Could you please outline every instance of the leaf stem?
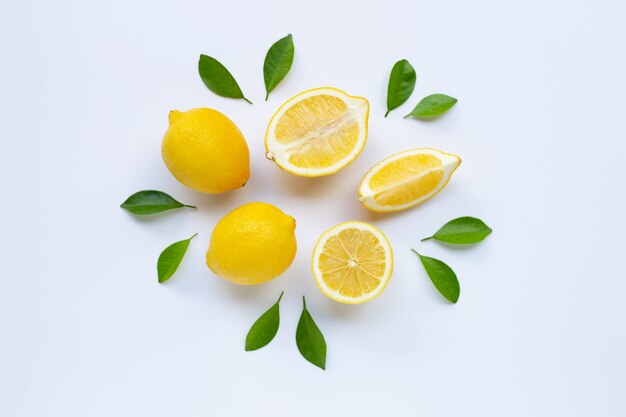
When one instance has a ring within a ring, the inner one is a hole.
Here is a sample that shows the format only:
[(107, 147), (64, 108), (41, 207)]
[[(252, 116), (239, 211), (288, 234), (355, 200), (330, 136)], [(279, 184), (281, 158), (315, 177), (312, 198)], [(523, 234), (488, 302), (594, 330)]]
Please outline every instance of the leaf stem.
[(426, 241), (430, 240), (434, 238), (434, 236), (430, 236), (432, 237), (428, 237), (421, 239), (422, 243), (424, 241)]
[(387, 110), (387, 111), (384, 116), (386, 118), (390, 111), (391, 110)]
[(284, 292), (285, 291), (282, 291), (276, 303), (279, 303), (281, 300), (283, 296)]
[(182, 207), (197, 209), (197, 208), (196, 206), (188, 205), (183, 205)]
[(269, 90), (266, 94), (265, 101), (267, 101), (269, 96), (269, 92), (270, 94)]
[(191, 236), (188, 240), (191, 240), (199, 234), (197, 233), (195, 233), (195, 234)]
[(303, 309), (307, 310), (306, 309), (306, 302), (304, 294), (303, 296)]
[(253, 103), (245, 97), (242, 97), (245, 101), (252, 105)]
[(405, 119), (411, 116), (411, 114), (407, 114), (407, 115), (402, 118)]
[(411, 249), (411, 251), (413, 251), (417, 256), (421, 256), (415, 249)]

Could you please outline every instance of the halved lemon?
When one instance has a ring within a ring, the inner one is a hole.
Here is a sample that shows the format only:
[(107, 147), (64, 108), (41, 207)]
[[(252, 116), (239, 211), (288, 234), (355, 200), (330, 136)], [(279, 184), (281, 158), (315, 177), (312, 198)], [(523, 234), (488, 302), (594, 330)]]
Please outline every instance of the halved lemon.
[(324, 294), (339, 302), (349, 304), (361, 304), (374, 298), (382, 292), (391, 277), (393, 268), (393, 257), (390, 243), (380, 230), (369, 224), (362, 222), (353, 221), (339, 224), (323, 233), (317, 242), (313, 252), (312, 263), (312, 269), (317, 285)]
[(369, 104), (366, 98), (351, 96), (336, 88), (322, 87), (300, 93), (283, 104), (272, 117), (267, 128), (265, 139), (266, 157), (276, 163), (282, 169), (298, 176), (314, 177), (332, 174), (345, 167), (360, 154), (367, 140), (368, 126)]
[(419, 148), (398, 153), (383, 160), (372, 167), (365, 175), (359, 188), (359, 200), (366, 208), (378, 212), (389, 212), (403, 210), (417, 205), (436, 195), (449, 181), (452, 174), (461, 163), (461, 159), (456, 155), (445, 153), (435, 149)]

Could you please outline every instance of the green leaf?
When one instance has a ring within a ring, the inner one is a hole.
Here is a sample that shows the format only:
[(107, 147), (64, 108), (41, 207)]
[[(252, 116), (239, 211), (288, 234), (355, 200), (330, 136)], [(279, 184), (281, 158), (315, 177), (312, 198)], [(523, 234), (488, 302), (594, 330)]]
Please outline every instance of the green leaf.
[(245, 347), (245, 351), (251, 351), (259, 349), (265, 346), (271, 342), (277, 333), (280, 323), (279, 304), (284, 292), (281, 293), (276, 303), (262, 315), (257, 320), (252, 326), (249, 331), (246, 338)]
[(202, 54), (199, 60), (198, 68), (201, 79), (208, 88), (215, 93), (221, 96), (230, 98), (243, 99), (249, 103), (252, 104), (247, 98), (245, 98), (237, 82), (228, 70), (218, 61), (215, 58)]
[(294, 46), (292, 36), (293, 35), (289, 34), (287, 36), (277, 41), (271, 46), (266, 55), (263, 68), (264, 80), (267, 94), (265, 100), (267, 101), (270, 92), (282, 81), (289, 71), (292, 65), (294, 57)]
[(416, 81), (416, 74), (414, 69), (406, 59), (404, 59), (395, 63), (391, 72), (388, 85), (387, 106), (387, 111), (385, 115), (386, 118), (390, 111), (400, 106), (409, 98), (413, 91)]
[(122, 208), (133, 214), (140, 215), (145, 215), (154, 214), (173, 209), (185, 207), (192, 208), (196, 208), (195, 206), (185, 205), (179, 202), (164, 192), (152, 190), (145, 190), (136, 193), (127, 198), (121, 205)]
[(456, 104), (458, 100), (444, 94), (433, 94), (422, 99), (410, 113), (403, 118), (411, 117), (422, 118), (434, 117), (444, 113)]
[(303, 357), (308, 361), (321, 369), (325, 370), (326, 354), (327, 349), (325, 340), (323, 335), (311, 316), (306, 307), (306, 302), (303, 295), (303, 310), (296, 331), (296, 341), (298, 349)]
[(480, 242), (488, 236), (493, 231), (483, 221), (477, 218), (467, 216), (452, 220), (440, 228), (433, 236), (422, 239), (422, 241), (433, 239), (452, 244), (472, 244)]
[(158, 282), (162, 283), (166, 281), (175, 273), (181, 262), (187, 250), (191, 240), (198, 234), (196, 233), (188, 239), (177, 242), (167, 247), (160, 255), (157, 262)]
[(457, 303), (460, 293), (460, 286), (455, 273), (448, 265), (441, 261), (431, 257), (423, 256), (413, 249), (411, 250), (417, 255), (418, 255), (426, 271), (437, 290), (449, 301), (453, 303)]

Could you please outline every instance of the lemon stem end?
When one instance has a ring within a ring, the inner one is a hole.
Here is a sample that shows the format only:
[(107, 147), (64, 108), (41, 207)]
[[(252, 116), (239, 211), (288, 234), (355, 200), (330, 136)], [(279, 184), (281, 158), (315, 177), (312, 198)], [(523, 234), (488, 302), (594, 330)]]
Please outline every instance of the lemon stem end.
[(169, 119), (169, 123), (172, 124), (177, 120), (179, 119), (182, 114), (182, 112), (178, 110), (171, 110), (168, 117)]

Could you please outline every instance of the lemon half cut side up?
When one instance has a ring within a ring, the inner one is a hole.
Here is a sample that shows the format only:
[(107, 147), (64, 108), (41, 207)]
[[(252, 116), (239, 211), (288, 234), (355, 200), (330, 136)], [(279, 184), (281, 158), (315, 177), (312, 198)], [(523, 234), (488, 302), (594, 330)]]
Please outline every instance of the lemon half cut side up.
[(351, 96), (340, 90), (328, 87), (322, 87), (302, 92), (286, 102), (278, 109), (269, 122), (265, 138), (266, 157), (274, 162), (282, 169), (298, 176), (315, 177), (333, 174), (351, 163), (362, 151), (367, 139), (368, 129), (369, 103), (365, 98)]

